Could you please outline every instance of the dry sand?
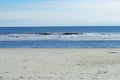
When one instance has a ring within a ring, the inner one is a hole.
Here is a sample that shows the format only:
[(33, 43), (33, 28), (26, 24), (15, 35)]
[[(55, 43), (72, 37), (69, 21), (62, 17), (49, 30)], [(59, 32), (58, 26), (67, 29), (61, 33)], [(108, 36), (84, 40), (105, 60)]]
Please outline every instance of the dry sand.
[(120, 80), (120, 49), (0, 49), (0, 80)]

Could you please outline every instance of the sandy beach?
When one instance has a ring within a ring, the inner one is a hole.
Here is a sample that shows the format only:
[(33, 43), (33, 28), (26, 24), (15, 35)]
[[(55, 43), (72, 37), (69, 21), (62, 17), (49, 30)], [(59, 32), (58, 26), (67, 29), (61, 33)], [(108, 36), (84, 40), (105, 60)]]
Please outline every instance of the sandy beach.
[(0, 49), (0, 80), (120, 80), (120, 49), (97, 49), (93, 48), (95, 49), (19, 49), (15, 48), (17, 49)]

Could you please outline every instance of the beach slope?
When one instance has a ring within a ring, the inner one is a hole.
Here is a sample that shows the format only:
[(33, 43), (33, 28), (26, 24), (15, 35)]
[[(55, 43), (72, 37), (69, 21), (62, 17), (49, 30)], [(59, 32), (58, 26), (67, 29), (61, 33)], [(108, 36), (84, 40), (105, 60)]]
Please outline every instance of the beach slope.
[(120, 80), (120, 49), (97, 49), (93, 48), (95, 49), (0, 49), (0, 80)]

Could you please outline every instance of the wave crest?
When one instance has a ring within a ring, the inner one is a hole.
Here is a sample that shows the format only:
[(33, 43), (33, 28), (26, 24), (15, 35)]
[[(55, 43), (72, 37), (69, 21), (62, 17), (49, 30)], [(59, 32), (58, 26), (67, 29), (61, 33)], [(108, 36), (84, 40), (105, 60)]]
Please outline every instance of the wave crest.
[(21, 41), (28, 40), (26, 41), (39, 40), (54, 40), (67, 41), (65, 40), (72, 41), (87, 40), (120, 40), (120, 33), (105, 33), (101, 32), (103, 33), (68, 33), (70, 34), (66, 33), (62, 34), (64, 33), (57, 33), (43, 34), (44, 33), (40, 34), (35, 34), (31, 33), (27, 34), (28, 33), (20, 34), (0, 34), (0, 41)]

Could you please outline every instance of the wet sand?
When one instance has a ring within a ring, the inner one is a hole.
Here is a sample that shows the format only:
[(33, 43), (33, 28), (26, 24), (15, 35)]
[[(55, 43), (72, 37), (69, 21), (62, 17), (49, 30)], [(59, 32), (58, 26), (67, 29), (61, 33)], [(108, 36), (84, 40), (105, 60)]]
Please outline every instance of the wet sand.
[(0, 49), (0, 80), (120, 80), (120, 49), (97, 49), (93, 48), (95, 49), (19, 49), (15, 48), (17, 49)]

